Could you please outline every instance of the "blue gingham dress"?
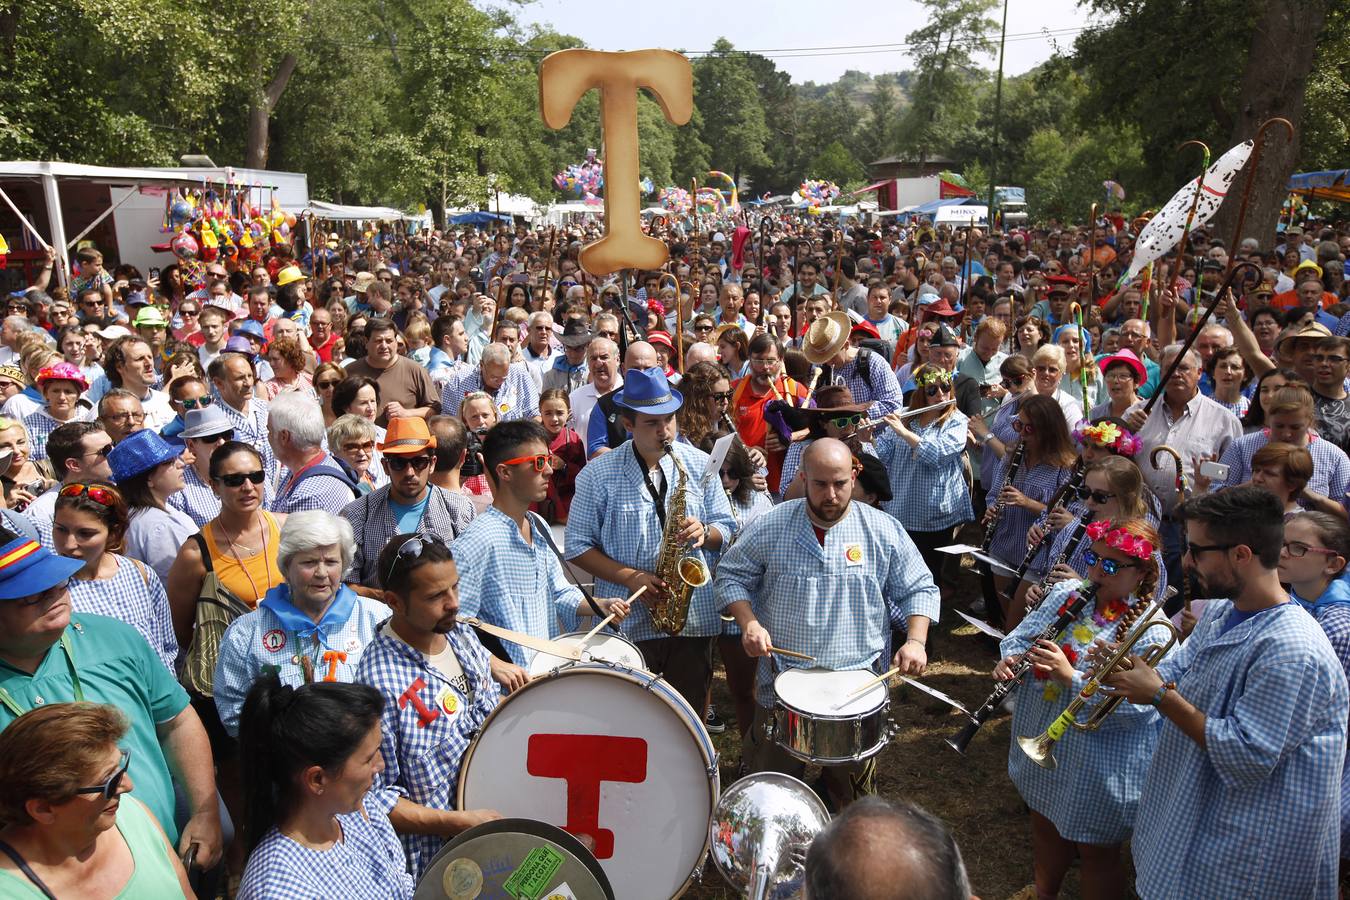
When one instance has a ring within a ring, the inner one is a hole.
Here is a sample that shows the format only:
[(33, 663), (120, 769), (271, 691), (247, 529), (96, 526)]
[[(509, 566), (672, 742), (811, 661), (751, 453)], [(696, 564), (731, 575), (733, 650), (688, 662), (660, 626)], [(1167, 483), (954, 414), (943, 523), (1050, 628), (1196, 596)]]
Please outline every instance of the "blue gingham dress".
[(221, 401), (217, 396), (216, 404), (226, 415), (235, 430), (234, 439), (251, 445), (261, 454), (270, 489), (276, 484), (281, 466), (274, 454), (268, 438), (269, 431), (267, 403), (256, 398), (250, 399), (250, 411), (246, 414)]
[[(322, 510), (337, 515), (355, 499), (352, 489), (339, 478), (323, 475), (306, 477), (292, 487), (290, 483), (290, 472), (284, 472), (283, 477), (278, 481), (275, 496), (270, 504), (269, 512), (286, 514), (312, 510)], [(339, 464), (330, 454), (324, 454), (323, 464), (339, 468)]]
[(922, 615), (937, 623), (940, 612), (940, 594), (912, 541), (894, 517), (859, 503), (851, 503), (843, 519), (827, 530), (822, 548), (807, 515), (805, 498), (785, 502), (759, 518), (723, 555), (714, 579), (718, 612), (738, 601), (747, 601), (776, 646), (816, 656), (814, 663), (776, 656), (761, 659), (757, 668), (756, 699), (765, 708), (773, 707), (773, 678), (785, 667), (821, 667), (833, 670), (884, 669), (892, 626), (905, 627), (911, 615)]
[(365, 796), (361, 810), (337, 816), (343, 838), (327, 851), (318, 851), (300, 845), (274, 828), (267, 833), (249, 857), (237, 897), (241, 900), (315, 900), (319, 898), (348, 898), (352, 900), (406, 900), (414, 895), (415, 881), (407, 871), (403, 848), (387, 816), (399, 795), (373, 787)]
[[(472, 699), (429, 662), (428, 658), (402, 641), (381, 632), (364, 652), (354, 680), (378, 688), (384, 697), (381, 750), (386, 768), (376, 778), (376, 786), (391, 790), (413, 802), (432, 809), (453, 810), (462, 757), (485, 720), (498, 703), (499, 691), (490, 674), (488, 653), (469, 626), (458, 625), (446, 636), (467, 680)], [(418, 880), (447, 839), (439, 835), (402, 834), (401, 838), (409, 870)], [(424, 707), (421, 711), (406, 695), (412, 690)]]
[[(538, 520), (531, 516), (532, 544), (526, 544), (515, 522), (495, 507), (489, 507), (453, 542), (452, 549), (460, 576), (461, 614), (480, 618), (488, 623), (543, 638), (549, 638), (577, 629), (577, 609), (584, 599), (581, 591), (567, 580), (560, 562), (548, 545)], [(527, 668), (537, 651), (504, 640), (502, 644), (514, 664)]]
[[(1045, 577), (1054, 561), (1063, 553), (1071, 540), (1078, 521), (1086, 514), (1087, 508), (1081, 501), (1073, 501), (1068, 508), (1074, 515), (1074, 520), (1068, 523), (1064, 528), (1054, 532), (1052, 540), (1042, 546), (1026, 576), (1026, 580), (1037, 583)], [(1066, 560), (1066, 564), (1084, 578), (1088, 569), (1084, 555), (1091, 547), (1092, 541), (1086, 534), (1075, 550)], [(1162, 598), (1168, 587), (1167, 570), (1159, 547), (1153, 554), (1153, 561), (1158, 567), (1159, 574), (1154, 597)], [(1150, 508), (1144, 519), (1156, 529), (1160, 526), (1157, 514)], [(1043, 515), (1036, 523), (1044, 525), (1045, 519)]]
[[(564, 553), (570, 561), (595, 548), (621, 564), (651, 571), (656, 563), (661, 545), (662, 527), (630, 441), (588, 462), (576, 478), (576, 493), (569, 512)], [(689, 474), (685, 514), (720, 532), (724, 542), (736, 534), (727, 497), (715, 473), (705, 481), (701, 478), (710, 457), (684, 442), (672, 444)], [(721, 633), (721, 621), (714, 601), (711, 583), (693, 591), (686, 625), (680, 636), (710, 637)], [(632, 642), (670, 637), (653, 626), (647, 603), (638, 602), (622, 623), (620, 632)], [(677, 479), (673, 462), (664, 454), (659, 464), (666, 487), (666, 508), (674, 497)], [(596, 578), (595, 596), (627, 597), (629, 592), (624, 586)], [(708, 552), (700, 549), (690, 552), (707, 562)]]
[[(995, 530), (990, 549), (991, 555), (1016, 569), (1026, 556), (1026, 533), (1040, 515), (1020, 506), (1006, 504)], [(1042, 463), (1033, 467), (1028, 466), (1025, 453), (1016, 477), (1008, 483), (1028, 497), (1042, 504), (1048, 504), (1052, 497), (1070, 476), (1071, 469)], [(998, 462), (986, 498), (987, 508), (992, 509), (997, 503), (999, 490), (1004, 478), (1004, 473), (1013, 458), (1014, 449), (1010, 447), (1007, 456)]]
[(170, 496), (166, 501), (166, 505), (185, 513), (200, 527), (215, 519), (220, 514), (221, 502), (210, 486), (201, 481), (194, 466), (188, 465), (183, 468), (184, 488)]
[(1165, 718), (1141, 795), (1132, 845), (1138, 895), (1145, 900), (1181, 898), (1336, 898), (1340, 845), (1340, 783), (1346, 748), (1347, 682), (1339, 660), (1318, 623), (1294, 602), (1266, 609), (1224, 631), (1233, 604), (1226, 600), (1209, 600), (1190, 637), (1159, 664), (1158, 673), (1164, 681), (1177, 681), (1179, 694), (1206, 716), (1204, 749)]
[(900, 521), (907, 531), (927, 532), (947, 529), (973, 518), (970, 492), (965, 478), (963, 461), (968, 432), (966, 415), (954, 410), (946, 419), (925, 427), (919, 425), (916, 419), (909, 419), (908, 427), (921, 439), (917, 447), (912, 447), (887, 425), (878, 426), (875, 441), (877, 456), (887, 469), (893, 499), (882, 505), (883, 509)]
[[(1050, 771), (1035, 764), (1016, 744), (1017, 737), (1038, 736), (1059, 716), (1087, 682), (1088, 652), (1095, 639), (1115, 641), (1117, 622), (1099, 626), (1092, 620), (1098, 604), (1090, 601), (1055, 643), (1070, 646), (1077, 655), (1071, 686), (1025, 673), (1016, 697), (1008, 759), (1008, 773), (1027, 805), (1051, 821), (1065, 840), (1092, 844), (1121, 843), (1132, 831), (1139, 796), (1157, 738), (1160, 714), (1151, 706), (1122, 702), (1094, 733), (1068, 729), (1052, 750), (1058, 766)], [(1038, 634), (1053, 622), (1070, 591), (1080, 586), (1076, 580), (1054, 585), (1044, 602), (1033, 611), (999, 644), (1002, 657), (1024, 653)], [(1162, 626), (1149, 628), (1136, 650), (1164, 643), (1168, 634)], [(1108, 695), (1098, 691), (1079, 714), (1077, 721), (1084, 722)]]
[(173, 672), (178, 649), (167, 593), (158, 575), (149, 565), (117, 554), (111, 554), (119, 567), (112, 578), (87, 580), (75, 577), (69, 578), (68, 585), (74, 612), (109, 616), (132, 626), (142, 635), (169, 671)]
[[(1324, 631), (1345, 672), (1350, 676), (1350, 604), (1320, 602), (1309, 611)], [(1340, 798), (1341, 824), (1341, 850), (1342, 860), (1350, 856), (1350, 765), (1342, 773)], [(1323, 598), (1334, 592), (1343, 594), (1350, 584), (1343, 576), (1330, 585)], [(1350, 758), (1350, 745), (1346, 751)], [(1295, 596), (1291, 589), (1291, 597)]]

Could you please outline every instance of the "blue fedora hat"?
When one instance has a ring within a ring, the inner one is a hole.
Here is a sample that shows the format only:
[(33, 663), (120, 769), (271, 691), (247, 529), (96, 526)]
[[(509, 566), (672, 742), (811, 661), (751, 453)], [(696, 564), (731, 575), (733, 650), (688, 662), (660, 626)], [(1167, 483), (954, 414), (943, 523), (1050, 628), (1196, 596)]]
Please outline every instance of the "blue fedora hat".
[(659, 368), (629, 369), (625, 374), (624, 387), (614, 395), (614, 404), (635, 413), (653, 415), (664, 415), (676, 412), (683, 404), (682, 394), (670, 387), (664, 371)]
[(167, 442), (155, 431), (144, 429), (128, 436), (115, 446), (108, 456), (114, 482), (120, 482), (133, 477), (180, 456), (184, 451), (184, 447), (176, 447)]
[(64, 582), (83, 567), (84, 561), (56, 555), (29, 538), (17, 536), (7, 530), (0, 528), (0, 541), (4, 542), (0, 547), (0, 600), (12, 600), (35, 596)]

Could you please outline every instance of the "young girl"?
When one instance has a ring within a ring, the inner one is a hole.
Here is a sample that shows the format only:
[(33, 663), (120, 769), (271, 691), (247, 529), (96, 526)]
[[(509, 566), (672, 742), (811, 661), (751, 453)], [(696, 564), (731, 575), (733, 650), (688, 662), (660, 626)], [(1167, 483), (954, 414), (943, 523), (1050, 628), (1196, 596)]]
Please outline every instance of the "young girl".
[[(474, 452), (474, 447), (481, 447), (481, 439), (497, 421), (497, 413), (492, 397), (484, 391), (472, 391), (463, 398), (460, 408), (460, 417), (468, 431), (477, 436), (477, 440), (470, 436), (470, 452)], [(476, 474), (463, 476), (461, 480), (461, 487), (473, 503), (477, 512), (481, 513), (492, 504), (492, 494), (491, 487), (485, 473), (480, 472)]]
[(554, 387), (543, 392), (540, 398), (540, 408), (542, 423), (550, 439), (549, 449), (553, 456), (553, 475), (549, 482), (546, 500), (532, 507), (551, 524), (565, 525), (570, 504), (575, 492), (575, 479), (586, 462), (585, 444), (581, 437), (569, 424), (571, 412), (568, 392)]
[[(1069, 730), (1053, 747), (1054, 771), (1034, 763), (1016, 739), (1040, 736), (1084, 686), (1092, 661), (1088, 652), (1096, 640), (1119, 642), (1132, 630), (1153, 596), (1160, 572), (1155, 551), (1161, 541), (1155, 529), (1140, 519), (1113, 522), (1102, 518), (1090, 527), (1091, 548), (1085, 556), (1096, 595), (1054, 640), (1035, 639), (1054, 620), (1072, 592), (1086, 589), (1086, 582), (1064, 581), (1000, 643), (1003, 658), (994, 670), (995, 680), (1007, 681), (1024, 655), (1033, 663), (1016, 698), (1007, 771), (1030, 810), (1035, 875), (1034, 894), (1029, 890), (1017, 896), (1056, 897), (1075, 856), (1081, 863), (1082, 897), (1117, 898), (1125, 896), (1127, 880), (1120, 850), (1132, 829), (1140, 792), (1157, 741), (1158, 713), (1152, 706), (1121, 703), (1096, 732)], [(1134, 649), (1135, 654), (1166, 640), (1165, 630), (1151, 627)], [(1077, 718), (1082, 723), (1108, 695), (1099, 691)]]
[[(967, 417), (951, 405), (904, 419), (896, 412), (886, 417), (887, 428), (877, 429), (876, 455), (888, 469), (893, 499), (882, 507), (900, 521), (914, 542), (936, 582), (941, 584), (942, 555), (935, 549), (951, 542), (956, 525), (974, 519), (969, 489), (965, 479), (963, 458), (968, 436)], [(907, 408), (912, 410), (954, 400), (952, 372), (925, 364), (914, 369), (915, 390), (911, 393)]]
[(168, 597), (160, 578), (147, 564), (120, 555), (129, 519), (128, 507), (117, 488), (105, 483), (72, 483), (61, 488), (56, 501), (51, 538), (59, 555), (84, 561), (85, 565), (67, 583), (75, 612), (105, 615), (127, 623), (139, 631), (169, 670), (173, 671), (178, 649)]

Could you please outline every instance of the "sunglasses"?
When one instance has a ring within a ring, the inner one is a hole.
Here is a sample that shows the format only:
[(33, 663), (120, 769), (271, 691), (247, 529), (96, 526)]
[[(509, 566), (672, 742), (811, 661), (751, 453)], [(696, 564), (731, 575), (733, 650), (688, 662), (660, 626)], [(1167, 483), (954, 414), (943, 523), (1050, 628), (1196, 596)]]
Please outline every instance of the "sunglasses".
[(733, 396), (733, 391), (726, 391), (724, 392), (714, 392), (711, 396), (714, 401), (718, 403), (729, 403)]
[(194, 438), (190, 439), (200, 443), (211, 444), (216, 444), (234, 440), (234, 431), (231, 429), (226, 431), (212, 435)]
[(103, 800), (113, 800), (117, 795), (121, 784), (125, 777), (129, 767), (130, 749), (122, 749), (118, 767), (103, 784), (94, 786), (77, 788), (74, 793), (78, 795), (83, 794), (93, 794), (100, 795)]
[(506, 465), (515, 465), (532, 464), (535, 472), (543, 472), (546, 467), (554, 468), (554, 462), (557, 458), (550, 454), (540, 454), (517, 457), (503, 461), (501, 464)]
[(1009, 390), (1021, 388), (1030, 376), (1025, 375), (1017, 378), (1004, 378), (1001, 383), (1004, 388)]
[(343, 452), (350, 453), (362, 452), (367, 453), (372, 453), (375, 448), (375, 441), (367, 441), (365, 442), (344, 444), (341, 448)]
[(339, 382), (339, 380), (325, 380), (314, 383), (315, 388), (319, 390), (334, 389)]
[(203, 409), (212, 405), (214, 399), (209, 395), (204, 395), (197, 398), (189, 398), (180, 401), (186, 410)]
[(941, 382), (939, 383), (930, 384), (925, 387), (925, 395), (928, 397), (934, 397), (946, 392), (950, 386), (950, 382)]
[(1105, 575), (1112, 576), (1118, 573), (1121, 569), (1134, 567), (1138, 567), (1139, 562), (1125, 562), (1105, 558), (1089, 549), (1084, 552), (1084, 560), (1089, 568), (1099, 565)]
[(1031, 423), (1026, 423), (1019, 419), (1012, 420), (1012, 426), (1015, 432), (1026, 435), (1035, 434), (1035, 428)]
[(434, 536), (419, 537), (410, 538), (400, 545), (391, 562), (385, 578), (386, 584), (392, 576), (396, 567), (404, 560), (418, 560), (431, 545), (435, 544), (444, 548), (444, 544)]
[(218, 476), (217, 480), (226, 486), (232, 488), (237, 488), (243, 485), (246, 480), (256, 485), (262, 484), (265, 479), (265, 473), (261, 470), (244, 473), (234, 473)]
[(835, 417), (826, 420), (831, 424), (838, 429), (842, 429), (858, 425), (863, 419), (863, 415), (859, 413), (847, 416)]
[(73, 497), (86, 496), (103, 507), (116, 507), (117, 497), (109, 490), (99, 486), (77, 483), (65, 486), (59, 492), (58, 497)]
[(185, 318), (190, 317), (195, 317), (199, 315), (199, 310), (193, 309), (179, 309), (179, 315)]
[(109, 444), (94, 451), (90, 451), (84, 455), (88, 456), (101, 457), (106, 458), (113, 449), (113, 444)]
[(1084, 500), (1090, 500), (1098, 505), (1107, 503), (1110, 499), (1115, 498), (1118, 494), (1091, 489), (1085, 486), (1081, 486), (1076, 489), (1078, 498)]
[(423, 455), (405, 457), (396, 455), (387, 455), (383, 458), (391, 471), (400, 473), (406, 471), (410, 465), (415, 471), (421, 472), (434, 463), (434, 457)]

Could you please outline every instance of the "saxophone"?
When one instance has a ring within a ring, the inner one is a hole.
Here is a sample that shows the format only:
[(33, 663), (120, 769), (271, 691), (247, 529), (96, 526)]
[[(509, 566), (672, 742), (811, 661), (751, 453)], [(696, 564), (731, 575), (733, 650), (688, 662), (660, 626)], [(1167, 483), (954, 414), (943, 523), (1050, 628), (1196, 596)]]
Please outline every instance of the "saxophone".
[(673, 636), (680, 634), (685, 626), (693, 590), (708, 583), (712, 577), (707, 565), (699, 556), (689, 553), (678, 535), (683, 528), (686, 515), (688, 473), (683, 463), (668, 441), (664, 446), (665, 453), (670, 455), (677, 472), (676, 487), (669, 501), (660, 549), (655, 568), (655, 575), (666, 584), (667, 597), (650, 602), (650, 614), (654, 625), (661, 631)]

